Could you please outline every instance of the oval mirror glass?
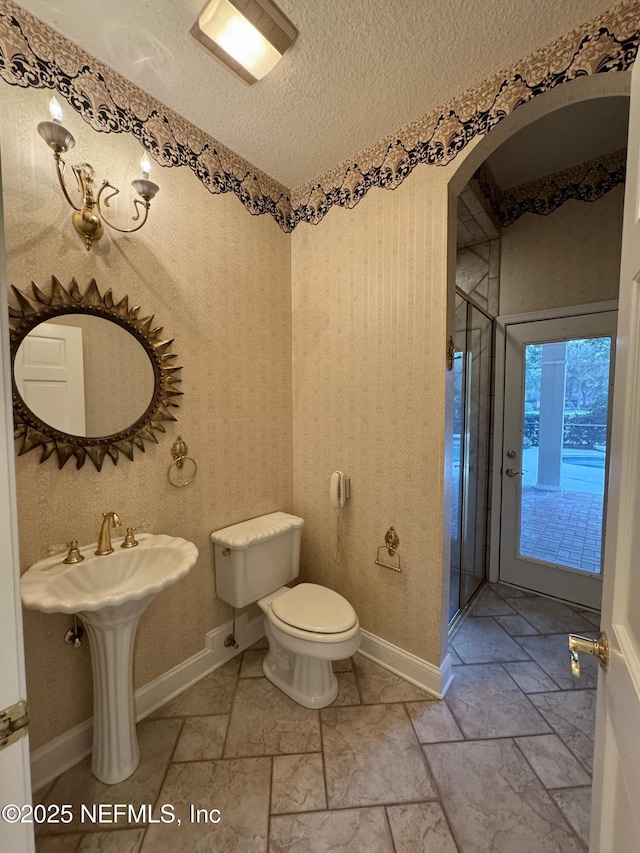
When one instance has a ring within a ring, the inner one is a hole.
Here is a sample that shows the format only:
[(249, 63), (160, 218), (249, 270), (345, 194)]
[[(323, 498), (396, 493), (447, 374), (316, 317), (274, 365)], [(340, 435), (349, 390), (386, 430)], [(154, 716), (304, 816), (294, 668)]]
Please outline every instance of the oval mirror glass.
[(38, 419), (50, 427), (73, 436), (95, 438), (101, 438), (124, 432), (143, 416), (152, 400), (155, 386), (154, 370), (148, 354), (140, 342), (123, 327), (108, 319), (79, 313), (62, 313), (37, 325), (25, 336), (17, 350), (14, 365), (15, 383), (24, 403)]

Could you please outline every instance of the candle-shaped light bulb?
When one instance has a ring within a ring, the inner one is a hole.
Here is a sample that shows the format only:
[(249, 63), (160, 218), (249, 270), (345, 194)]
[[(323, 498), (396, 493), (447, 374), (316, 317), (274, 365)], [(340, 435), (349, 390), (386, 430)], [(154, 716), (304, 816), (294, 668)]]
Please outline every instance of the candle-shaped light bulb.
[(144, 179), (148, 181), (149, 177), (151, 168), (151, 161), (146, 151), (142, 157), (140, 165), (141, 165), (142, 173)]
[(63, 116), (62, 109), (58, 101), (54, 95), (50, 101), (49, 105), (50, 113), (52, 121), (57, 124), (61, 124)]

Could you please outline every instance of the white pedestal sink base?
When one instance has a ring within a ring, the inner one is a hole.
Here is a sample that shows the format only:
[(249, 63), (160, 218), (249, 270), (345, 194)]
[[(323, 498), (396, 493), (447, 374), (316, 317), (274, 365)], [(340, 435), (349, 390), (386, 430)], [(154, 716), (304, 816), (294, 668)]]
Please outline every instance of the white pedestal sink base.
[(91, 612), (83, 612), (79, 614), (87, 630), (91, 654), (94, 684), (94, 718), (92, 772), (99, 780), (107, 784), (115, 784), (129, 777), (137, 768), (140, 758), (136, 729), (133, 689), (133, 651), (135, 634), (139, 618), (154, 595), (150, 595), (140, 600)]

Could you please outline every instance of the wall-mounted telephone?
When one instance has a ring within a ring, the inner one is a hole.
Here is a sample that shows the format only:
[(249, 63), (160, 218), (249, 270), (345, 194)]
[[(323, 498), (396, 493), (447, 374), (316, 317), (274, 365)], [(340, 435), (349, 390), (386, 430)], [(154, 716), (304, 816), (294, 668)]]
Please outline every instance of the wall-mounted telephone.
[(350, 495), (350, 478), (340, 471), (334, 471), (331, 476), (330, 485), (330, 502), (333, 508), (342, 508)]

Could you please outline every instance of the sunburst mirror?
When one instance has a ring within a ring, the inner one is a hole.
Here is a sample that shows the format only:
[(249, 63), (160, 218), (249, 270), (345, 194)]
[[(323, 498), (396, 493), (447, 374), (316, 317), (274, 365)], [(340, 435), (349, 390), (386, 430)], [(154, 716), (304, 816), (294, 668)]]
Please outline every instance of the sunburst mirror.
[(21, 440), (19, 455), (40, 448), (40, 463), (56, 454), (59, 469), (73, 456), (79, 469), (88, 457), (99, 472), (107, 455), (116, 464), (121, 453), (132, 461), (135, 449), (145, 451), (145, 441), (157, 443), (157, 433), (165, 433), (165, 422), (177, 420), (170, 410), (178, 406), (180, 367), (173, 365), (177, 355), (171, 351), (173, 340), (164, 337), (162, 327), (153, 327), (154, 316), (141, 316), (140, 306), (130, 307), (127, 295), (116, 302), (110, 288), (102, 294), (93, 278), (82, 293), (74, 278), (67, 289), (52, 275), (50, 288), (45, 291), (32, 282), (30, 293), (12, 286), (9, 310), (13, 400), (15, 438)]

